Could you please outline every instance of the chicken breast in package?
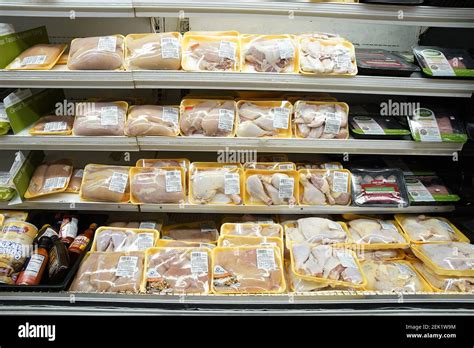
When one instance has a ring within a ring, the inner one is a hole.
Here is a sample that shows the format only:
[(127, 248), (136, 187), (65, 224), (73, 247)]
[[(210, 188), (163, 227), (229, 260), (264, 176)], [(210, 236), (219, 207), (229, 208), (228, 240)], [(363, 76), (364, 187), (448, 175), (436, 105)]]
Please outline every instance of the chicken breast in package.
[(235, 125), (236, 105), (233, 100), (207, 99), (182, 99), (180, 107), (180, 134), (184, 136), (196, 136), (219, 137), (233, 137), (235, 134)]
[(5, 69), (10, 70), (49, 70), (54, 67), (65, 50), (68, 45), (62, 44), (37, 44), (25, 50), (8, 65)]
[(184, 70), (191, 71), (221, 71), (240, 72), (240, 41), (237, 36), (225, 35), (219, 35), (185, 35), (183, 41), (183, 53), (182, 66)]
[(146, 256), (146, 270), (145, 289), (147, 293), (172, 293), (176, 294), (191, 293), (198, 293), (205, 294), (209, 293), (210, 288), (209, 284), (210, 280), (210, 250), (206, 248), (184, 247), (183, 248), (177, 247), (174, 248), (169, 247), (165, 248), (153, 248), (148, 250)]
[(217, 247), (212, 250), (212, 286), (213, 292), (217, 294), (264, 293), (283, 293), (286, 289), (286, 285), (281, 256), (281, 252), (277, 247), (254, 246), (243, 246), (239, 247)]
[(347, 229), (347, 226), (342, 222), (333, 221), (329, 219), (318, 217), (309, 217), (305, 218), (302, 218), (295, 221), (289, 221), (283, 224), (288, 247), (292, 243), (324, 244), (342, 244), (351, 243), (352, 239), (350, 234)]
[(230, 247), (253, 246), (264, 246), (277, 247), (279, 250), (283, 259), (284, 254), (284, 250), (283, 239), (279, 237), (261, 237), (249, 236), (227, 235), (220, 235), (217, 246), (222, 247)]
[(245, 193), (244, 200), (246, 205), (295, 205), (297, 201), (296, 198), (298, 195), (298, 172), (289, 170), (284, 171), (278, 170), (256, 170), (250, 169), (245, 171)]
[(76, 104), (76, 116), (73, 127), (73, 134), (77, 136), (124, 136), (124, 131), (126, 118), (128, 107), (128, 103), (121, 101), (116, 102), (85, 102)]
[(89, 164), (85, 167), (80, 196), (81, 200), (105, 202), (126, 203), (130, 200), (130, 196), (129, 173), (130, 167), (123, 166), (105, 165)]
[(116, 252), (143, 251), (154, 246), (159, 237), (159, 233), (158, 230), (141, 228), (124, 228), (104, 226), (96, 230), (91, 251), (106, 252)]
[(68, 186), (73, 170), (72, 162), (67, 159), (63, 159), (54, 162), (42, 164), (36, 168), (30, 180), (30, 182), (24, 197), (28, 199), (56, 193), (64, 192)]
[(299, 56), (297, 46), (297, 42), (293, 35), (258, 35), (248, 34), (241, 36), (242, 54), (242, 72), (249, 72), (285, 73), (297, 73), (299, 64), (298, 61)]
[(286, 101), (264, 101), (240, 100), (237, 104), (237, 124), (236, 135), (239, 137), (271, 137), (288, 138), (292, 136), (291, 123), (291, 116), (293, 112), (293, 108), (290, 102)]
[(71, 135), (74, 121), (74, 117), (70, 116), (66, 116), (48, 115), (40, 118), (29, 130), (29, 134), (36, 136), (39, 135)]
[(431, 287), (434, 291), (441, 292), (451, 292), (474, 293), (474, 277), (465, 277), (443, 276), (437, 274), (424, 264), (421, 262), (417, 261), (412, 263), (416, 269), (423, 277)]
[(124, 62), (124, 46), (125, 38), (121, 35), (113, 35), (109, 36), (79, 38), (74, 39), (71, 43), (67, 65), (70, 70), (118, 70), (123, 68)]
[(136, 165), (136, 167), (153, 167), (157, 168), (166, 167), (182, 167), (186, 174), (187, 173), (190, 163), (189, 159), (183, 158), (166, 158), (162, 159), (141, 159), (137, 160)]
[(469, 242), (469, 239), (448, 220), (444, 218), (424, 215), (404, 214), (396, 214), (395, 218), (409, 239), (411, 243), (417, 244), (435, 242)]
[(179, 107), (169, 106), (147, 105), (130, 106), (125, 127), (125, 134), (129, 136), (177, 136), (179, 133)]
[(125, 39), (126, 53), (125, 58), (127, 69), (132, 70), (179, 70), (181, 66), (181, 34), (177, 32), (170, 32), (167, 33), (128, 34)]
[(366, 249), (393, 249), (400, 248), (404, 249), (409, 247), (409, 243), (395, 221), (369, 218), (359, 218), (348, 221), (347, 224), (354, 243)]
[(179, 167), (145, 168), (132, 168), (130, 172), (130, 188), (131, 202), (134, 204), (165, 204), (169, 203), (180, 204), (184, 204), (186, 199), (185, 174), (183, 168)]
[(74, 280), (69, 290), (73, 292), (84, 292), (88, 293), (99, 292), (122, 293), (139, 293), (144, 271), (144, 263), (145, 257), (144, 252), (135, 251), (137, 252), (90, 252), (84, 258), (81, 264)]
[(184, 223), (168, 225), (165, 225), (162, 232), (162, 239), (182, 241), (188, 242), (207, 243), (213, 244), (217, 243), (219, 236), (219, 231), (214, 221), (195, 221), (197, 222)]
[(278, 238), (283, 239), (283, 229), (281, 225), (274, 223), (256, 223), (249, 222), (245, 223), (224, 223), (221, 227), (220, 231), (222, 236), (229, 236), (252, 237), (274, 237)]
[(367, 284), (365, 287), (366, 290), (394, 292), (427, 292), (431, 291), (431, 287), (427, 284), (423, 278), (414, 268), (411, 263), (404, 261), (384, 261), (380, 262), (376, 261), (366, 261), (362, 263), (363, 271), (367, 278)]
[(349, 107), (346, 103), (338, 102), (321, 102), (300, 100), (295, 103), (294, 108), (294, 117), (293, 121), (294, 127), (294, 133), (298, 138), (321, 139), (349, 139), (348, 121)]
[(299, 205), (348, 205), (351, 199), (350, 184), (350, 172), (344, 169), (338, 170), (303, 169), (298, 171), (299, 177)]

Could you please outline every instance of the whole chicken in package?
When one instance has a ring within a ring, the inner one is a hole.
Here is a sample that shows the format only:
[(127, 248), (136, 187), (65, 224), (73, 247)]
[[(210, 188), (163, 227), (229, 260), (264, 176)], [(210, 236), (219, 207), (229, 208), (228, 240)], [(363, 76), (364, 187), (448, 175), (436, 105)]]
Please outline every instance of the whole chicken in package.
[(44, 163), (37, 167), (34, 172), (24, 196), (27, 199), (66, 191), (67, 188), (72, 175), (73, 170), (72, 161), (65, 159), (49, 163)]
[(298, 171), (299, 175), (300, 191), (299, 204), (316, 205), (348, 205), (351, 199), (350, 186), (350, 172), (344, 169), (338, 170), (303, 169)]
[(242, 49), (242, 72), (291, 73), (298, 73), (298, 54), (297, 43), (292, 35), (242, 35), (241, 41)]
[(297, 101), (294, 107), (294, 119), (295, 135), (299, 138), (322, 139), (345, 139), (349, 138), (348, 123), (349, 106), (345, 103), (339, 102), (324, 102), (302, 101)]
[(145, 105), (139, 105), (130, 107), (125, 127), (125, 134), (129, 136), (177, 136), (179, 133), (179, 108), (171, 106)]
[(298, 172), (289, 170), (285, 171), (263, 170), (256, 170), (250, 169), (245, 171), (245, 193), (244, 200), (246, 205), (292, 205), (296, 204), (296, 198), (298, 195)]
[(63, 44), (37, 44), (25, 50), (6, 67), (7, 70), (48, 70), (54, 67), (67, 46)]
[(239, 236), (250, 237), (275, 237), (283, 239), (283, 229), (281, 225), (274, 223), (243, 222), (241, 223), (223, 223), (221, 227), (221, 235)]
[(76, 116), (73, 127), (73, 134), (77, 136), (123, 136), (128, 106), (126, 102), (121, 101), (117, 102), (88, 102), (76, 104)]
[(126, 65), (129, 70), (179, 70), (181, 66), (181, 35), (177, 32), (171, 32), (167, 33), (128, 34), (125, 39), (126, 51)]
[(154, 246), (156, 241), (159, 237), (159, 233), (156, 229), (134, 228), (123, 228), (106, 226), (102, 226), (96, 231), (91, 251), (106, 252), (118, 252), (141, 251), (145, 250)]
[(233, 100), (205, 99), (183, 99), (180, 108), (180, 118), (179, 122), (181, 135), (186, 136), (228, 137), (234, 136), (235, 132), (235, 103)]
[(129, 174), (130, 167), (122, 166), (89, 164), (85, 167), (80, 196), (81, 200), (105, 202), (126, 203), (128, 202), (130, 197)]
[(325, 244), (343, 244), (350, 243), (352, 240), (351, 236), (347, 229), (347, 226), (342, 222), (333, 221), (329, 219), (318, 217), (308, 217), (286, 222), (283, 224), (286, 238), (287, 245), (292, 243)]
[(205, 294), (209, 292), (210, 272), (210, 252), (208, 248), (185, 247), (152, 248), (148, 250), (146, 256), (146, 270), (145, 289), (147, 293), (175, 293), (179, 294), (188, 293), (200, 293)]
[(121, 35), (112, 35), (110, 36), (80, 38), (74, 39), (71, 43), (67, 65), (70, 70), (115, 70), (122, 69), (124, 64), (124, 37)]

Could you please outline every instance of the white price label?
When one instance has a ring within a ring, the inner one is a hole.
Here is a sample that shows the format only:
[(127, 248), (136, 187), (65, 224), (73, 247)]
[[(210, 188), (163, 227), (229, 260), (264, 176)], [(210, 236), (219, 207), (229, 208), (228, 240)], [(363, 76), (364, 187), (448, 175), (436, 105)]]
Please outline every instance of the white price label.
[(177, 170), (173, 170), (171, 171), (167, 171), (165, 175), (165, 186), (166, 192), (181, 192), (182, 190), (182, 183), (181, 172)]
[(219, 57), (224, 58), (230, 59), (231, 60), (235, 60), (236, 52), (237, 45), (235, 43), (227, 41), (221, 41), (219, 47), (218, 53)]
[(282, 164), (278, 166), (279, 170), (293, 170), (294, 168), (295, 167), (291, 164)]
[(47, 56), (45, 55), (39, 55), (35, 56), (29, 56), (24, 58), (21, 63), (22, 66), (33, 65), (41, 65), (45, 63)]
[[(420, 52), (426, 62), (426, 64), (429, 68), (434, 76), (454, 76), (456, 75), (451, 65), (443, 53), (437, 50), (431, 49), (425, 49)], [(459, 64), (455, 57), (453, 60), (453, 65), (459, 65)]]
[(67, 177), (52, 177), (54, 178), (49, 178), (45, 180), (43, 187), (44, 190), (51, 190), (63, 188), (66, 186), (66, 183), (68, 179)]
[(324, 130), (323, 132), (327, 134), (337, 134), (339, 133), (342, 121), (340, 115), (337, 114), (332, 112), (325, 112), (325, 123)]
[(165, 37), (161, 38), (161, 54), (163, 59), (179, 59), (180, 44), (178, 39), (173, 37)]
[(3, 100), (4, 106), (6, 108), (8, 108), (32, 96), (32, 93), (30, 89), (19, 89), (11, 93)]
[(357, 266), (354, 259), (352, 255), (346, 252), (342, 251), (338, 251), (337, 254), (337, 256), (342, 266), (348, 268), (356, 268), (357, 270)]
[(364, 134), (383, 135), (385, 134), (385, 132), (381, 126), (372, 118), (368, 117), (354, 117), (353, 120), (362, 131)]
[(339, 69), (349, 70), (351, 69), (352, 61), (351, 57), (348, 52), (344, 52), (340, 54), (336, 56), (335, 55), (335, 60), (334, 62), (337, 67), (339, 67)]
[(295, 50), (292, 41), (289, 39), (281, 39), (277, 40), (277, 45), (279, 53), (281, 59), (293, 59), (295, 55)]
[(273, 116), (273, 127), (277, 129), (288, 129), (289, 123), (290, 109), (282, 107), (276, 107), (271, 109), (271, 113)]
[(109, 191), (115, 192), (123, 194), (125, 192), (128, 182), (128, 173), (124, 173), (114, 172), (113, 173), (111, 177), (109, 187)]
[(154, 234), (152, 233), (138, 233), (137, 236), (136, 242), (137, 250), (145, 250), (154, 246)]
[(156, 229), (156, 223), (151, 221), (143, 221), (145, 222), (141, 222), (139, 226), (139, 229)]
[(236, 194), (236, 195), (240, 194), (240, 177), (238, 173), (226, 173), (224, 177), (225, 181), (224, 182), (225, 190), (225, 194), (227, 195), (231, 195)]
[(288, 198), (292, 198), (294, 194), (294, 178), (280, 178), (279, 185), (279, 190), (278, 194), (280, 199)]
[(179, 112), (177, 108), (171, 107), (163, 107), (163, 115), (162, 117), (163, 121), (168, 122), (175, 124), (179, 123), (178, 122)]
[(30, 259), (26, 268), (24, 272), (24, 276), (29, 277), (36, 277), (38, 274), (45, 259), (45, 256), (40, 254), (33, 254)]
[(334, 171), (332, 172), (333, 178), (333, 184), (332, 191), (335, 192), (347, 193), (349, 189), (349, 173), (340, 171)]
[(98, 41), (97, 50), (101, 51), (116, 52), (117, 38), (116, 36), (106, 36), (104, 37), (100, 37)]
[(406, 181), (406, 185), (408, 192), (409, 196), (416, 202), (434, 202), (435, 200), (434, 198), (428, 190), (423, 184), (420, 180), (412, 181), (411, 179)]
[(49, 122), (45, 124), (44, 127), (43, 131), (46, 132), (54, 132), (63, 131), (67, 129), (67, 123), (65, 122)]
[(136, 256), (121, 256), (119, 260), (115, 274), (115, 276), (120, 277), (132, 277), (137, 271), (138, 257)]
[(206, 252), (192, 252), (191, 255), (191, 271), (193, 274), (197, 274), (208, 273), (208, 256)]
[(234, 123), (234, 112), (233, 110), (223, 109), (219, 109), (218, 129), (225, 131), (232, 132)]
[(256, 250), (257, 254), (257, 268), (269, 271), (270, 270), (274, 270), (277, 268), (275, 258), (274, 249), (273, 249), (267, 248), (269, 249), (258, 249)]
[(102, 126), (114, 126), (118, 125), (118, 107), (116, 106), (108, 106), (106, 107), (101, 107), (100, 116), (100, 121)]

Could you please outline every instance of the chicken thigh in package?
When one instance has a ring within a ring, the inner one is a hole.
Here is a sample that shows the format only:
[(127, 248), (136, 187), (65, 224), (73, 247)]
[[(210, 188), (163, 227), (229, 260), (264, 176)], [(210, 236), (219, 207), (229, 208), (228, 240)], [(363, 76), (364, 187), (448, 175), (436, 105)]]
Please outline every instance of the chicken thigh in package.
[(196, 221), (196, 222), (173, 224), (164, 226), (162, 233), (162, 240), (173, 240), (186, 242), (207, 243), (213, 244), (217, 243), (219, 236), (219, 232), (216, 225), (214, 221)]
[(239, 236), (252, 237), (275, 237), (283, 239), (283, 229), (281, 225), (274, 223), (259, 223), (248, 222), (244, 223), (224, 223), (221, 227), (221, 235)]
[(181, 66), (181, 34), (177, 32), (170, 32), (167, 33), (128, 34), (125, 39), (126, 53), (125, 59), (128, 70), (179, 70)]
[(117, 102), (85, 102), (76, 104), (76, 116), (73, 127), (73, 134), (77, 136), (123, 136), (128, 106), (126, 102), (121, 101)]
[(298, 171), (299, 175), (300, 192), (299, 201), (299, 205), (348, 205), (351, 199), (350, 186), (350, 172), (344, 169), (336, 170), (303, 169)]
[(38, 166), (35, 170), (30, 180), (30, 182), (24, 197), (28, 199), (51, 194), (63, 192), (67, 189), (73, 170), (72, 162), (66, 159), (62, 159), (51, 163), (45, 163)]
[(67, 46), (63, 44), (37, 44), (26, 49), (5, 68), (8, 70), (49, 70), (55, 66)]
[(81, 38), (74, 39), (71, 43), (67, 65), (70, 70), (118, 70), (123, 68), (124, 62), (124, 37), (121, 35), (112, 35), (108, 36)]
[(125, 134), (129, 136), (177, 136), (179, 133), (179, 108), (172, 106), (146, 105), (138, 105), (130, 107), (125, 126)]
[(343, 244), (350, 243), (352, 240), (351, 236), (347, 229), (347, 226), (342, 222), (333, 221), (325, 218), (317, 217), (308, 217), (290, 221), (283, 224), (285, 232), (287, 247), (292, 243), (324, 244)]
[(187, 294), (198, 293), (205, 294), (209, 293), (210, 271), (210, 250), (206, 248), (186, 247), (169, 247), (165, 248), (152, 248), (146, 251), (146, 272), (145, 289), (147, 293), (152, 293), (165, 294), (169, 293), (180, 294), (186, 293)]
[(81, 264), (74, 280), (69, 290), (73, 292), (84, 292), (88, 293), (99, 292), (122, 293), (136, 293), (140, 292), (141, 281), (143, 277), (145, 256), (143, 252), (90, 252), (84, 258)]
[(117, 227), (103, 226), (96, 230), (91, 251), (106, 252), (118, 252), (141, 251), (145, 250), (154, 246), (159, 237), (159, 233), (156, 229), (134, 228), (121, 228)]
[(412, 263), (416, 269), (424, 278), (428, 282), (432, 289), (438, 292), (451, 292), (474, 293), (474, 277), (465, 277), (443, 276), (439, 275), (434, 272), (422, 262), (417, 261)]
[(235, 133), (235, 102), (232, 100), (206, 99), (182, 99), (180, 109), (180, 134), (184, 136), (196, 136), (219, 137), (233, 137)]
[(349, 137), (348, 122), (349, 107), (346, 103), (338, 102), (325, 102), (305, 101), (301, 100), (295, 103), (294, 110), (294, 130), (296, 137), (300, 138), (319, 139), (346, 139)]
[(376, 219), (368, 217), (359, 218), (353, 219), (347, 222), (348, 228), (354, 243), (366, 249), (374, 250), (387, 249), (393, 249), (400, 248), (404, 249), (409, 247), (409, 243), (395, 221), (389, 220)]
[(129, 174), (130, 167), (124, 166), (89, 164), (85, 167), (80, 196), (81, 200), (90, 201), (126, 203), (129, 201), (130, 197)]
[(250, 169), (245, 171), (245, 185), (244, 200), (246, 205), (295, 205), (297, 201), (296, 198), (298, 195), (298, 172), (289, 170), (284, 171), (264, 170), (256, 170)]

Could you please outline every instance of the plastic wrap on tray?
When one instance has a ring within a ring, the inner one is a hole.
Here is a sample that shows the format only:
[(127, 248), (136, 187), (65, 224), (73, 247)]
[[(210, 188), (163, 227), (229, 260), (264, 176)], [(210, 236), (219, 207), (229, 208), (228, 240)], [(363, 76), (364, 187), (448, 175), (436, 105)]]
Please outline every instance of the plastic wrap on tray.
[(155, 247), (164, 248), (177, 248), (181, 247), (192, 248), (190, 247), (205, 248), (212, 249), (216, 247), (216, 244), (208, 243), (197, 242), (183, 241), (178, 240), (162, 239), (158, 239), (155, 244)]
[(80, 196), (81, 200), (106, 202), (127, 203), (130, 198), (129, 173), (130, 167), (122, 166), (89, 164), (85, 167)]
[(117, 102), (94, 102), (76, 103), (76, 116), (73, 127), (73, 134), (77, 136), (123, 136), (128, 106), (126, 102), (121, 101)]
[(411, 139), (410, 134), (410, 130), (404, 124), (403, 126), (399, 117), (374, 115), (365, 115), (363, 110), (359, 113), (360, 108), (356, 106), (357, 107), (351, 108), (352, 115), (349, 116), (349, 122), (350, 130), (354, 138), (365, 139), (380, 139), (399, 140), (397, 139), (406, 140)]
[(26, 49), (5, 68), (8, 70), (51, 70), (57, 62), (68, 45), (62, 44), (37, 44)]
[(133, 228), (126, 228), (103, 226), (98, 229), (95, 233), (94, 240), (91, 251), (106, 252), (118, 252), (141, 251), (145, 250), (154, 246), (159, 237), (159, 233), (156, 229)]
[(129, 136), (177, 136), (179, 133), (179, 108), (171, 106), (147, 105), (136, 105), (138, 106), (133, 106), (129, 109), (127, 119), (125, 125), (125, 134)]
[(346, 222), (354, 243), (362, 246), (366, 249), (383, 249), (408, 248), (410, 243), (405, 238), (402, 232), (395, 221), (369, 218), (359, 218)]
[(218, 246), (223, 247), (229, 247), (252, 246), (258, 245), (262, 246), (266, 246), (277, 247), (283, 255), (284, 248), (283, 246), (283, 242), (282, 238), (278, 237), (260, 237), (250, 236), (228, 235), (220, 235), (218, 242)]
[(350, 181), (351, 176), (349, 171), (344, 169), (338, 170), (303, 169), (298, 171), (299, 175), (299, 182), (300, 186), (299, 191), (299, 205), (348, 205), (351, 199), (350, 186), (351, 188)]
[(360, 261), (386, 261), (403, 260), (405, 257), (405, 252), (400, 249), (393, 249), (371, 250), (367, 250), (357, 249), (356, 252), (357, 256)]
[(51, 115), (42, 117), (29, 129), (29, 134), (36, 136), (39, 135), (68, 135), (72, 134), (72, 129), (74, 121), (74, 117), (68, 116), (62, 116)]
[(293, 272), (289, 263), (286, 266), (288, 286), (291, 292), (302, 293), (324, 291), (349, 290), (354, 290), (350, 287), (338, 286), (333, 286), (324, 282), (307, 280), (298, 276)]
[(67, 187), (66, 192), (71, 193), (79, 193), (82, 185), (82, 181), (84, 173), (84, 169), (74, 169), (71, 178)]
[(256, 170), (250, 169), (245, 171), (245, 190), (244, 201), (246, 205), (293, 205), (297, 202), (296, 198), (298, 195), (298, 174), (296, 171), (288, 170), (284, 171), (278, 170)]
[(430, 46), (418, 46), (413, 49), (414, 54), (425, 75), (432, 77), (456, 77), (461, 78), (470, 77), (474, 77), (474, 60), (467, 50), (454, 48), (446, 48)]
[(74, 39), (71, 43), (67, 65), (70, 70), (118, 70), (123, 68), (124, 62), (124, 37), (121, 35), (112, 35), (110, 36), (80, 38)]
[(57, 193), (64, 192), (68, 186), (73, 170), (72, 162), (67, 159), (63, 159), (54, 162), (41, 164), (35, 170), (29, 184), (24, 196), (26, 198), (32, 198)]
[(452, 192), (443, 182), (441, 178), (433, 175), (431, 176), (425, 175), (423, 176), (405, 176), (406, 184), (411, 204), (421, 204), (446, 203), (459, 201), (460, 197)]
[(161, 231), (163, 225), (163, 221), (159, 220), (149, 220), (147, 221), (117, 221), (109, 222), (107, 223), (108, 227), (130, 228), (133, 229), (151, 229), (159, 231)]
[(225, 216), (222, 218), (221, 222), (222, 224), (227, 223), (248, 223), (267, 224), (271, 224), (279, 222), (277, 216), (267, 215), (243, 214), (245, 215), (232, 214), (231, 215)]
[(132, 168), (130, 172), (130, 195), (132, 204), (163, 204), (170, 203), (179, 204), (184, 203), (186, 198), (185, 175), (184, 170), (180, 167), (146, 168)]
[(189, 159), (183, 158), (174, 158), (170, 159), (167, 158), (163, 159), (141, 159), (137, 160), (136, 165), (136, 167), (154, 167), (158, 168), (165, 167), (182, 167), (186, 174), (187, 173), (190, 163)]
[(283, 239), (283, 229), (281, 225), (274, 223), (259, 223), (248, 222), (244, 223), (224, 223), (221, 227), (221, 235), (241, 236), (252, 237), (277, 237)]
[(315, 217), (307, 217), (284, 223), (285, 237), (286, 237), (287, 245), (294, 242), (298, 243), (321, 244), (341, 244), (350, 243), (352, 239), (345, 223), (330, 220), (325, 218)]
[(417, 261), (412, 263), (416, 269), (424, 278), (434, 291), (441, 292), (450, 292), (473, 293), (474, 291), (474, 277), (466, 277), (444, 276), (439, 275), (434, 272), (422, 262)]
[(292, 162), (245, 162), (243, 166), (244, 169), (251, 169), (270, 170), (296, 170), (296, 165)]
[(197, 221), (199, 222), (184, 223), (169, 225), (164, 225), (162, 233), (162, 239), (204, 243), (217, 243), (219, 232), (216, 225), (214, 221)]

